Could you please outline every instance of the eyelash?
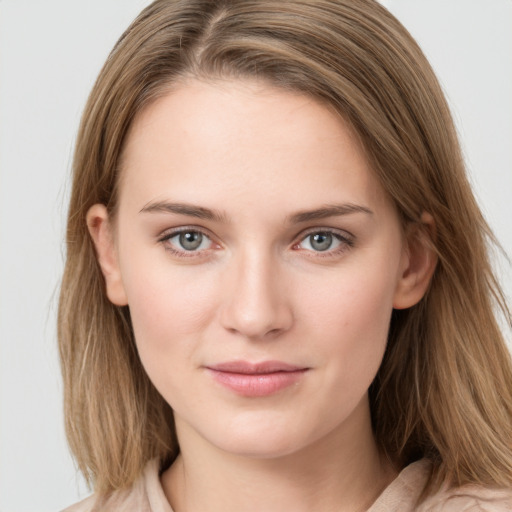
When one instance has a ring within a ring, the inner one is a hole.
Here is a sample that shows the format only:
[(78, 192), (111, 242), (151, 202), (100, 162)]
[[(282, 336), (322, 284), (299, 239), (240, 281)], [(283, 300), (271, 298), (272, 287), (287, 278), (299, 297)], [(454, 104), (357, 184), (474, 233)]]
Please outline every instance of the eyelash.
[[(306, 253), (308, 257), (317, 258), (331, 258), (339, 255), (354, 247), (355, 241), (353, 236), (346, 232), (341, 233), (340, 231), (328, 228), (314, 228), (300, 234), (300, 238), (292, 245), (292, 249)], [(210, 248), (198, 250), (181, 250), (174, 247), (170, 242), (171, 239), (184, 233), (194, 233), (199, 234), (211, 241), (210, 244), (214, 244), (221, 248), (220, 244), (216, 244), (205, 230), (201, 228), (190, 226), (184, 226), (164, 233), (158, 238), (158, 242), (163, 244), (166, 251), (168, 251), (173, 255), (182, 258), (195, 258), (208, 256), (211, 250)], [(300, 244), (304, 243), (311, 235), (330, 235), (339, 242), (339, 246), (334, 249), (327, 249), (324, 251), (318, 251), (300, 248)]]
[(188, 251), (184, 249), (182, 250), (175, 248), (170, 242), (171, 239), (185, 233), (197, 233), (210, 240), (211, 245), (216, 243), (213, 241), (211, 236), (204, 230), (200, 228), (191, 226), (184, 226), (164, 233), (158, 238), (158, 242), (162, 243), (166, 251), (170, 252), (172, 255), (183, 258), (197, 258), (206, 256), (210, 249), (204, 249), (197, 251), (192, 250)]
[(292, 248), (295, 250), (301, 250), (299, 246), (301, 244), (313, 235), (330, 235), (339, 242), (339, 246), (334, 249), (328, 249), (324, 251), (304, 250), (308, 257), (319, 258), (329, 258), (336, 257), (353, 248), (355, 244), (355, 238), (350, 234), (346, 232), (341, 233), (340, 231), (328, 228), (314, 228), (302, 233), (301, 233), (299, 242), (293, 244)]

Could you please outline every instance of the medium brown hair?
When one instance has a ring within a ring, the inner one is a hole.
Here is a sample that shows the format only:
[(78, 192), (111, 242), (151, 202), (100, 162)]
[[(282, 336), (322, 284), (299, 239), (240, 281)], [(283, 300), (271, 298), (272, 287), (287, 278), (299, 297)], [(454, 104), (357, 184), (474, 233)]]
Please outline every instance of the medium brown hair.
[(447, 480), (453, 485), (468, 483), (503, 486), (512, 485), (512, 371), (509, 353), (495, 318), (496, 305), (511, 320), (489, 262), (488, 244), (494, 240), (470, 189), (450, 112), (430, 65), (405, 28), (375, 0), (158, 0), (145, 9), (122, 36), (102, 69), (88, 101), (77, 138), (67, 233), (67, 260), (61, 288), (58, 331), (65, 392), (65, 412), (68, 440), (81, 471), (100, 493), (130, 485), (150, 458), (157, 457), (168, 466), (178, 453), (171, 409), (152, 385), (137, 356), (128, 307), (116, 307), (107, 300), (105, 285), (85, 222), (87, 210), (95, 203), (103, 203), (115, 215), (122, 149), (129, 127), (138, 113), (183, 78), (256, 78), (288, 90), (299, 91), (322, 101), (348, 121), (360, 137), (375, 172), (399, 212), (404, 224), (420, 224), (423, 211), (433, 216), (436, 230), (432, 243), (439, 261), (428, 292), (419, 304), (409, 309), (393, 311), (387, 349), (380, 370), (369, 392), (376, 440), (398, 469), (423, 456), (433, 461), (432, 485)]

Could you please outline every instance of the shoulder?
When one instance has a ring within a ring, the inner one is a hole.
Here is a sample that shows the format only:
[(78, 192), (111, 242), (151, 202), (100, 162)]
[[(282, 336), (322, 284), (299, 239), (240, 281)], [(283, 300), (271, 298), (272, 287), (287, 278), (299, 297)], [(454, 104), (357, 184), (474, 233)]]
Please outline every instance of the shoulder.
[(451, 488), (445, 487), (421, 502), (420, 497), (428, 480), (431, 469), (431, 465), (428, 460), (422, 459), (404, 468), (398, 476), (375, 502), (368, 512), (512, 512), (512, 489), (491, 489), (473, 485), (469, 485), (457, 488)]
[(139, 478), (135, 481), (131, 487), (114, 491), (106, 496), (101, 496), (93, 495), (65, 509), (61, 512), (110, 512), (114, 510), (117, 512), (131, 512), (135, 510), (139, 512), (172, 512), (161, 486), (159, 476), (159, 465), (157, 459), (150, 461)]
[(422, 490), (427, 480), (430, 467), (430, 464), (425, 458), (412, 464), (403, 469), (397, 477), (381, 494), (367, 512), (413, 512)]
[(124, 490), (117, 490), (105, 496), (101, 496), (93, 495), (67, 508), (63, 512), (110, 512), (115, 510), (117, 512), (131, 512), (135, 510), (142, 512), (152, 512), (148, 505), (146, 497), (140, 490), (134, 487)]
[(79, 502), (72, 505), (61, 511), (62, 512), (89, 512), (93, 510), (96, 499), (95, 495), (93, 495)]
[(512, 512), (512, 489), (491, 489), (473, 485), (468, 485), (459, 488), (442, 490), (429, 498), (418, 508), (418, 512)]

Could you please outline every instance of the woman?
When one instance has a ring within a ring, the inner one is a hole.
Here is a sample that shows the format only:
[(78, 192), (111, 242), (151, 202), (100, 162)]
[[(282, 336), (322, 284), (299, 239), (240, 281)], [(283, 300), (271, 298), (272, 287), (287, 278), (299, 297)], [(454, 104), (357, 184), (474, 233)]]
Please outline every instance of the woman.
[(490, 268), (486, 244), (492, 237), (470, 191), (449, 110), (429, 64), (404, 28), (379, 4), (369, 1), (166, 1), (157, 1), (143, 11), (115, 46), (89, 98), (78, 137), (68, 227), (68, 257), (61, 293), (59, 331), (69, 441), (80, 468), (94, 486), (96, 495), (69, 510), (320, 510), (510, 510), (512, 473), (512, 367), (493, 309), (497, 304), (509, 319), (503, 296)]

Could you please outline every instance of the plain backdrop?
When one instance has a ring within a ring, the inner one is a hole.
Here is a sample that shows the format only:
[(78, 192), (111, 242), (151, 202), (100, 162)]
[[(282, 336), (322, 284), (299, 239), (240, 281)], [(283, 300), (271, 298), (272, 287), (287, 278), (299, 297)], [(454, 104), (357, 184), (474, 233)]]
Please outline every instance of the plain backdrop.
[[(63, 261), (64, 221), (67, 205), (71, 156), (80, 115), (88, 93), (103, 62), (118, 37), (147, 1), (136, 0), (0, 0), (0, 512), (55, 512), (88, 494), (85, 486), (77, 475), (64, 438), (61, 404), (61, 382), (57, 356), (55, 329), (56, 298)], [(431, 61), (446, 92), (456, 120), (475, 192), (486, 216), (507, 253), (512, 255), (512, 0), (382, 0), (417, 39)], [(511, 270), (502, 258), (501, 274), (508, 296), (512, 295)]]

